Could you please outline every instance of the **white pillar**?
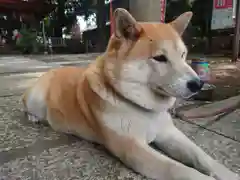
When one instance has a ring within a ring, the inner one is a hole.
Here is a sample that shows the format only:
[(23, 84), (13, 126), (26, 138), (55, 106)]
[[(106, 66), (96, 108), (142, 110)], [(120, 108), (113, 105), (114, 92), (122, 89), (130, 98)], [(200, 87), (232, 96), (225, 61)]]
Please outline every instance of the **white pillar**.
[(142, 21), (149, 22), (153, 21), (160, 22), (161, 13), (160, 8), (160, 0), (129, 0), (129, 7), (131, 14), (135, 17), (137, 21)]

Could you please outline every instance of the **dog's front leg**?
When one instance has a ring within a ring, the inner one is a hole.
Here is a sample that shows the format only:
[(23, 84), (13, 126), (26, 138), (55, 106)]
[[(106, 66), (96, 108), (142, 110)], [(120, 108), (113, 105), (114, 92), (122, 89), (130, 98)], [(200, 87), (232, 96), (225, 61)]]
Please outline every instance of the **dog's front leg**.
[(195, 144), (188, 138), (179, 130), (172, 124), (173, 125), (170, 125), (166, 128), (162, 128), (158, 133), (157, 137), (154, 142), (159, 149), (160, 149), (168, 155), (173, 158), (183, 163), (193, 167), (199, 171), (203, 173), (214, 177), (219, 180), (239, 180), (239, 177), (224, 166), (216, 161), (208, 155), (199, 147)]
[(192, 168), (186, 166), (160, 153), (156, 151), (152, 148), (145, 142), (138, 139), (127, 136), (116, 135), (117, 133), (112, 132), (107, 134), (106, 142), (105, 146), (126, 165), (128, 166), (137, 172), (149, 178), (160, 180), (215, 180), (213, 177), (207, 176)]

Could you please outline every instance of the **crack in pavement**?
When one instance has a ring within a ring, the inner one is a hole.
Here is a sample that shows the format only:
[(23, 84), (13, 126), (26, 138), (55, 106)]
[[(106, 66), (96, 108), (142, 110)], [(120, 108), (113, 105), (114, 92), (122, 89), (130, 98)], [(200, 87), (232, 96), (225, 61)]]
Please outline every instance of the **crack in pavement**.
[(189, 124), (191, 124), (199, 127), (199, 129), (203, 129), (207, 131), (211, 132), (215, 134), (226, 138), (229, 139), (233, 140), (235, 142), (240, 143), (240, 140), (237, 139), (224, 134), (208, 128), (203, 125), (200, 125), (196, 123), (186, 120), (182, 119), (178, 119)]

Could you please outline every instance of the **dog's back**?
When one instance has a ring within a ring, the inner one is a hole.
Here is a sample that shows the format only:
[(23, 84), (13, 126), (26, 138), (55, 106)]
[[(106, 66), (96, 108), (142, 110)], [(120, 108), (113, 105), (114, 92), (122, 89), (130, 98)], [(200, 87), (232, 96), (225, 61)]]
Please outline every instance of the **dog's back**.
[[(209, 156), (176, 128), (167, 109), (173, 105), (176, 97), (188, 98), (197, 92), (202, 88), (202, 83), (197, 75), (186, 62), (187, 49), (180, 37), (187, 26), (192, 16), (192, 12), (187, 12), (178, 17), (175, 21), (167, 24), (157, 23), (138, 23), (125, 9), (117, 9), (114, 16), (115, 28), (114, 34), (110, 39), (109, 45), (105, 54), (85, 69), (69, 67), (51, 71), (44, 75), (27, 93), (24, 99), (24, 104), (32, 119), (45, 118), (54, 129), (62, 132), (74, 134), (86, 139), (103, 144), (106, 148), (127, 165), (136, 171), (150, 178), (161, 180), (207, 180), (224, 179), (238, 180), (234, 174)], [(156, 151), (148, 145), (152, 142), (166, 154)], [(194, 168), (188, 167), (185, 163)]]
[(88, 101), (97, 101), (96, 95), (90, 90), (88, 82), (84, 75), (86, 68), (66, 67), (63, 68), (55, 69), (48, 72), (41, 77), (39, 79), (34, 86), (27, 90), (23, 97), (23, 103), (27, 112), (29, 116), (29, 119), (35, 122), (38, 121), (47, 121), (55, 130), (63, 132), (77, 135), (92, 141), (99, 141), (98, 135), (95, 135), (94, 131), (96, 125), (90, 120), (94, 120), (88, 106)]

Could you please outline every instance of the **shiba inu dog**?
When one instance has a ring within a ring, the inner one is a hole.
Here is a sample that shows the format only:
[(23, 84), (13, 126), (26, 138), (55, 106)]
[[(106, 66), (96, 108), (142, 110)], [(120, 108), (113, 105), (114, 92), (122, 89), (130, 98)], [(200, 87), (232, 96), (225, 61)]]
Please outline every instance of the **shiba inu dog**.
[[(141, 174), (150, 178), (160, 180), (237, 180), (238, 176), (210, 157), (175, 127), (168, 110), (174, 104), (176, 97), (187, 98), (198, 92), (202, 88), (203, 84), (197, 75), (186, 62), (187, 49), (183, 42), (181, 37), (192, 16), (191, 12), (184, 13), (168, 24), (158, 23), (142, 23), (135, 20), (127, 10), (119, 8), (114, 11), (114, 33), (111, 37), (105, 53), (96, 59), (96, 61), (85, 68), (75, 67), (66, 67), (52, 70), (43, 75), (24, 95), (23, 100), (30, 121), (47, 121), (54, 130), (76, 135), (90, 141), (101, 144), (126, 165)], [(160, 151), (155, 150), (149, 144), (153, 142)]]

